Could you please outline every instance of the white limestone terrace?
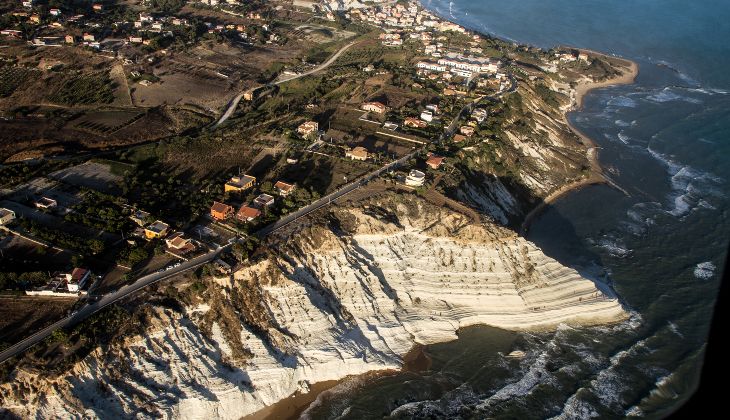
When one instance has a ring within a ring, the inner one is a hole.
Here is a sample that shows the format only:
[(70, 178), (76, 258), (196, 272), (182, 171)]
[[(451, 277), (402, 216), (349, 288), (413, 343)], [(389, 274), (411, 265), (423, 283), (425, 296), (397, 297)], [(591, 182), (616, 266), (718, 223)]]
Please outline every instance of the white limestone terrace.
[(0, 386), (3, 407), (22, 417), (63, 418), (82, 416), (92, 417), (238, 418), (255, 412), (298, 391), (307, 391), (310, 384), (378, 370), (401, 368), (403, 356), (415, 345), (455, 340), (458, 329), (480, 323), (513, 330), (550, 329), (561, 323), (584, 325), (620, 321), (628, 318), (617, 299), (602, 295), (592, 282), (543, 254), (535, 245), (495, 224), (476, 224), (465, 216), (429, 204), (415, 197), (391, 194), (374, 198), (358, 208), (336, 208), (329, 217), (338, 221), (341, 229), (330, 229), (320, 222), (301, 230), (273, 256), (236, 273), (233, 281), (222, 282), (218, 293), (230, 300), (239, 292), (256, 290), (261, 299), (254, 312), (267, 320), (262, 334), (243, 322), (236, 338), (252, 356), (238, 362), (230, 335), (221, 322), (214, 322), (209, 334), (202, 333), (201, 321), (215, 303), (198, 305), (180, 313), (158, 307), (149, 308), (152, 324), (144, 336), (131, 337), (109, 349), (100, 349), (76, 365), (70, 373), (51, 381), (23, 371), (14, 383)]

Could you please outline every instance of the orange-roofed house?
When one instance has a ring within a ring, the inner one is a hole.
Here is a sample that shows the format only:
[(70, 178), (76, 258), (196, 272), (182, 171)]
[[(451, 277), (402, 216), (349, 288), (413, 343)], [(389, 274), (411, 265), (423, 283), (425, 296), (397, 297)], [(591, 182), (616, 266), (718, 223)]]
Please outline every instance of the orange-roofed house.
[(363, 161), (367, 160), (368, 156), (368, 151), (364, 147), (358, 146), (346, 152), (346, 157), (350, 158), (350, 159)]
[(234, 214), (234, 209), (229, 205), (215, 201), (213, 205), (211, 206), (210, 213), (213, 218), (217, 220), (226, 220)]
[(250, 222), (254, 220), (261, 215), (261, 211), (258, 209), (244, 205), (239, 210), (236, 215), (236, 219), (243, 222)]
[(280, 196), (285, 197), (289, 195), (295, 189), (295, 185), (294, 184), (290, 184), (282, 181), (277, 181), (274, 186)]
[(453, 142), (458, 143), (466, 140), (466, 137), (463, 135), (459, 134), (455, 134), (453, 137)]
[(411, 117), (407, 117), (404, 121), (404, 125), (410, 127), (420, 128), (424, 128), (428, 126), (427, 122), (421, 120), (416, 118)]
[(433, 169), (438, 169), (442, 163), (444, 158), (440, 156), (433, 154), (431, 154), (426, 162), (426, 166), (427, 165)]
[(379, 102), (366, 102), (361, 105), (361, 109), (365, 110), (366, 111), (374, 112), (380, 114), (381, 114), (385, 113), (386, 109), (387, 109), (385, 105)]
[(183, 232), (176, 232), (171, 235), (165, 239), (167, 250), (172, 253), (178, 255), (183, 255), (192, 251), (193, 251), (197, 248), (190, 238), (186, 238)]

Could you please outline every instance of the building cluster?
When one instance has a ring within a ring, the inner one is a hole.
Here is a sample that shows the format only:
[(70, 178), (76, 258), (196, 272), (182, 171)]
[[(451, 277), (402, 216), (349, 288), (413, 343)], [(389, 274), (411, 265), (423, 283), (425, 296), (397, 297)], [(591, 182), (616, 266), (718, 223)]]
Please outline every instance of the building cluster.
[[(215, 220), (221, 222), (229, 220), (235, 220), (242, 223), (253, 222), (275, 204), (275, 197), (266, 193), (261, 193), (249, 203), (245, 203), (236, 210), (233, 205), (222, 202), (215, 201), (210, 208), (210, 216)], [(254, 189), (256, 185), (256, 177), (249, 175), (243, 175), (241, 176), (232, 176), (224, 185), (224, 192), (228, 195), (240, 196), (246, 191)], [(279, 180), (274, 184), (273, 188), (280, 197), (285, 197), (292, 193), (296, 188), (295, 184)]]
[(134, 235), (144, 237), (147, 241), (158, 240), (164, 240), (165, 246), (165, 251), (175, 256), (184, 258), (200, 248), (200, 244), (190, 238), (186, 237), (183, 232), (175, 231), (171, 231), (170, 225), (160, 220), (153, 220), (152, 216), (147, 212), (140, 210), (133, 210), (129, 218), (139, 227), (135, 231)]
[[(22, 9), (11, 13), (16, 17), (30, 24), (33, 34), (30, 44), (36, 46), (53, 47), (68, 44), (76, 44), (107, 52), (116, 52), (121, 46), (130, 44), (151, 45), (155, 37), (175, 37), (176, 33), (193, 25), (186, 18), (141, 12), (133, 19), (112, 22), (111, 28), (102, 26), (99, 19), (110, 12), (100, 3), (94, 3), (89, 14), (77, 14), (65, 9), (38, 7), (34, 0), (20, 1)], [(262, 29), (263, 34), (267, 37), (266, 42), (275, 42), (279, 40), (277, 35), (269, 31), (269, 24), (256, 22), (263, 19), (260, 13), (253, 11), (244, 16), (255, 22), (249, 25), (237, 24), (218, 24), (208, 21), (201, 22), (207, 27), (208, 33), (223, 33), (249, 41), (257, 40), (254, 29)], [(0, 35), (19, 39), (23, 38), (23, 26), (19, 24), (12, 27), (0, 28)], [(219, 5), (237, 6), (242, 3), (237, 0), (227, 0)], [(215, 0), (211, 0), (213, 7), (220, 4)]]
[(76, 267), (69, 273), (57, 272), (53, 274), (46, 285), (26, 291), (26, 295), (39, 296), (77, 296), (87, 293), (83, 289), (89, 284), (92, 277), (92, 273), (89, 269)]

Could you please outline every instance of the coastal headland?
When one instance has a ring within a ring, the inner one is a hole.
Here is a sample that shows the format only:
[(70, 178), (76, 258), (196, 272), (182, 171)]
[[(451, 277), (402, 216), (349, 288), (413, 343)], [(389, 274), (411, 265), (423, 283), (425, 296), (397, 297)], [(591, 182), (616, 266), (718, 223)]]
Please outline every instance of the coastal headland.
[[(19, 417), (128, 416), (138, 412), (153, 417), (188, 418), (295, 417), (326, 390), (360, 376), (430, 368), (426, 345), (455, 340), (465, 327), (487, 325), (514, 331), (550, 331), (562, 324), (581, 326), (622, 322), (628, 315), (614, 291), (551, 258), (521, 234), (544, 207), (579, 187), (609, 180), (600, 169), (597, 146), (570, 123), (566, 113), (579, 109), (590, 90), (633, 81), (639, 69), (634, 63), (590, 51), (561, 47), (547, 51), (479, 34), (424, 10), (418, 3), (389, 2), (379, 5), (351, 1), (314, 8), (307, 2), (241, 13), (226, 6), (184, 9), (201, 20), (139, 12), (139, 26), (175, 27), (172, 36), (191, 36), (195, 49), (131, 34), (120, 46), (145, 58), (123, 61), (111, 76), (99, 70), (113, 58), (70, 45), (45, 50), (17, 41), (10, 47), (20, 59), (7, 74), (27, 76), (0, 104), (23, 103), (3, 124), (23, 133), (23, 126), (46, 124), (58, 127), (43, 142), (30, 135), (2, 151), (10, 163), (28, 155), (47, 159), (49, 167), (18, 163), (2, 205), (16, 210), (18, 232), (65, 245), (53, 256), (64, 264), (89, 264), (102, 274), (88, 295), (114, 293), (153, 273), (175, 273), (157, 283), (149, 284), (74, 327), (57, 331), (4, 367), (0, 398), (4, 410)], [(76, 80), (52, 70), (83, 55)], [(126, 77), (115, 89), (92, 94), (109, 76)], [(182, 260), (213, 254), (210, 262), (188, 269)], [(65, 142), (75, 131), (85, 131), (99, 141)], [(47, 99), (35, 83), (42, 80), (54, 87)], [(43, 67), (44, 79), (33, 79), (32, 65)], [(143, 128), (150, 119), (158, 123), (147, 134)], [(21, 274), (10, 277), (21, 292)], [(84, 155), (58, 156), (62, 152), (83, 151)], [(104, 213), (106, 220), (83, 216)], [(83, 298), (67, 314), (86, 304)], [(53, 110), (38, 106), (51, 100)]]

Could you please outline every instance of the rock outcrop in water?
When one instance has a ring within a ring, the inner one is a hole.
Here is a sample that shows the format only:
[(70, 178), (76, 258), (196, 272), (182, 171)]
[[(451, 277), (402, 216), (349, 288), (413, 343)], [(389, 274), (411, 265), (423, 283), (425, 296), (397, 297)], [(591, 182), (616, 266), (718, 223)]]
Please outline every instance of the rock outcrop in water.
[(493, 223), (480, 224), (461, 214), (429, 204), (418, 197), (387, 192), (354, 206), (337, 207), (289, 235), (290, 241), (272, 240), (266, 254), (228, 279), (216, 279), (196, 302), (177, 311), (161, 305), (143, 305), (146, 330), (143, 334), (131, 334), (93, 352), (60, 376), (51, 377), (22, 369), (15, 373), (14, 381), (0, 386), (0, 401), (5, 409), (23, 417), (118, 417), (134, 415), (186, 418), (237, 418), (256, 411), (298, 391), (308, 390), (309, 384), (375, 370), (400, 368), (403, 356), (417, 343), (427, 344), (455, 339), (459, 328), (481, 323), (509, 329), (544, 329), (560, 323), (589, 324), (617, 321), (627, 316), (618, 301), (601, 293), (592, 282), (543, 254), (534, 244)]

